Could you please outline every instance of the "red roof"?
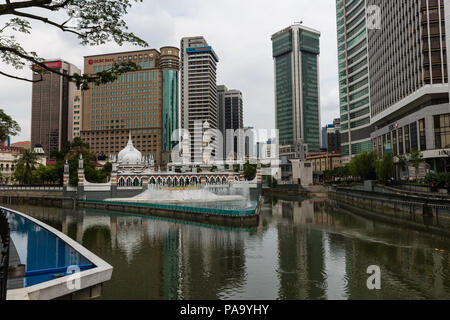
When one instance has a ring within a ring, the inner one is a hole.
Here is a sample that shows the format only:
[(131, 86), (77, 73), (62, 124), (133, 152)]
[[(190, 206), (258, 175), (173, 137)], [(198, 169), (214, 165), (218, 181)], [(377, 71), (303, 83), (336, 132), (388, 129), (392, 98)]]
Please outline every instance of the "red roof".
[(97, 163), (91, 163), (92, 166), (100, 168), (104, 167), (105, 166), (101, 164), (96, 162)]
[(9, 147), (4, 145), (0, 145), (0, 150), (3, 151), (12, 151), (10, 152), (15, 151), (19, 152), (25, 149), (22, 147)]
[(31, 141), (21, 141), (19, 142), (15, 142), (10, 145), (15, 146), (19, 146), (24, 145), (26, 146), (31, 145)]

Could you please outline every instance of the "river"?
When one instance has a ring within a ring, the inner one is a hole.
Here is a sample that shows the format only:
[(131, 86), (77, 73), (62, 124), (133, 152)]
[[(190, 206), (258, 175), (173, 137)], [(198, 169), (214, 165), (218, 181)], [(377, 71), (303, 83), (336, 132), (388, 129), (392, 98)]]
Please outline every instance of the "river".
[[(112, 279), (104, 284), (102, 299), (248, 299), (252, 300), (299, 299), (450, 299), (450, 243), (449, 238), (369, 220), (345, 211), (337, 211), (325, 200), (312, 200), (292, 201), (266, 197), (262, 210), (259, 226), (249, 229), (234, 229), (173, 220), (94, 210), (77, 210), (19, 205), (7, 205), (12, 208), (28, 214), (64, 232), (110, 264), (114, 267)], [(377, 290), (368, 290), (367, 283), (369, 266), (379, 266), (381, 288)]]

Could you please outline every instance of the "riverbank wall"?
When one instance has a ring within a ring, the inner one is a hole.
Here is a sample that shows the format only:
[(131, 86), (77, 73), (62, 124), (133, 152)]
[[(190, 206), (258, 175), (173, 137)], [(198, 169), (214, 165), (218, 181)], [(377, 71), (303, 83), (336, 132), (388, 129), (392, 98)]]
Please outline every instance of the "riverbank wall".
[(397, 193), (357, 190), (350, 188), (329, 187), (328, 196), (333, 207), (347, 210), (371, 219), (392, 223), (438, 234), (450, 236), (450, 202), (446, 200), (436, 199), (430, 199), (426, 197)]
[[(256, 209), (248, 209), (239, 211), (201, 208), (192, 208), (181, 205), (163, 205), (139, 203), (135, 203), (103, 201), (105, 195), (100, 191), (92, 191), (90, 197), (79, 198), (58, 187), (45, 188), (43, 187), (9, 187), (0, 189), (0, 203), (5, 205), (12, 204), (24, 204), (74, 209), (77, 208), (86, 208), (115, 211), (118, 212), (176, 219), (216, 225), (227, 227), (253, 227), (258, 225), (261, 205), (264, 200), (255, 193), (250, 193), (259, 200)], [(121, 190), (121, 196), (127, 197), (135, 195), (137, 190)]]
[(291, 197), (313, 198), (326, 198), (328, 191), (326, 187), (320, 186), (314, 186), (304, 187), (300, 185), (296, 184), (288, 184), (286, 185), (278, 185), (275, 187), (268, 187), (262, 188), (263, 195), (274, 196), (288, 197), (293, 198)]

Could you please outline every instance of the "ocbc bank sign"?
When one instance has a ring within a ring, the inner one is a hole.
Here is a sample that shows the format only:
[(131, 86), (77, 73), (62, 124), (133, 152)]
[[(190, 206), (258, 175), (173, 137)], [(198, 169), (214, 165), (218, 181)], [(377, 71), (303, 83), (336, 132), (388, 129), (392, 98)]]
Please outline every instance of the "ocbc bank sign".
[(88, 62), (89, 65), (100, 63), (114, 62), (114, 58), (104, 58), (102, 59), (89, 59)]

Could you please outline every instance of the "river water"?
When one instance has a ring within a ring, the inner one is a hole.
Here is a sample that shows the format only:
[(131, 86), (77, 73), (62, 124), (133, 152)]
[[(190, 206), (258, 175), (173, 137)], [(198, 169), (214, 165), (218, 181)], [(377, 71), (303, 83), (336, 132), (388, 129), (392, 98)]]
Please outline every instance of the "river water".
[[(251, 229), (234, 229), (173, 220), (94, 210), (75, 210), (44, 207), (9, 205), (8, 207), (24, 212), (64, 232), (113, 266), (112, 279), (104, 285), (103, 299), (290, 299), (450, 299), (450, 243), (449, 238), (369, 220), (345, 211), (338, 211), (322, 200), (292, 201), (266, 197), (262, 210), (259, 226)], [(381, 290), (368, 290), (367, 283), (369, 266), (378, 266), (380, 270)]]

